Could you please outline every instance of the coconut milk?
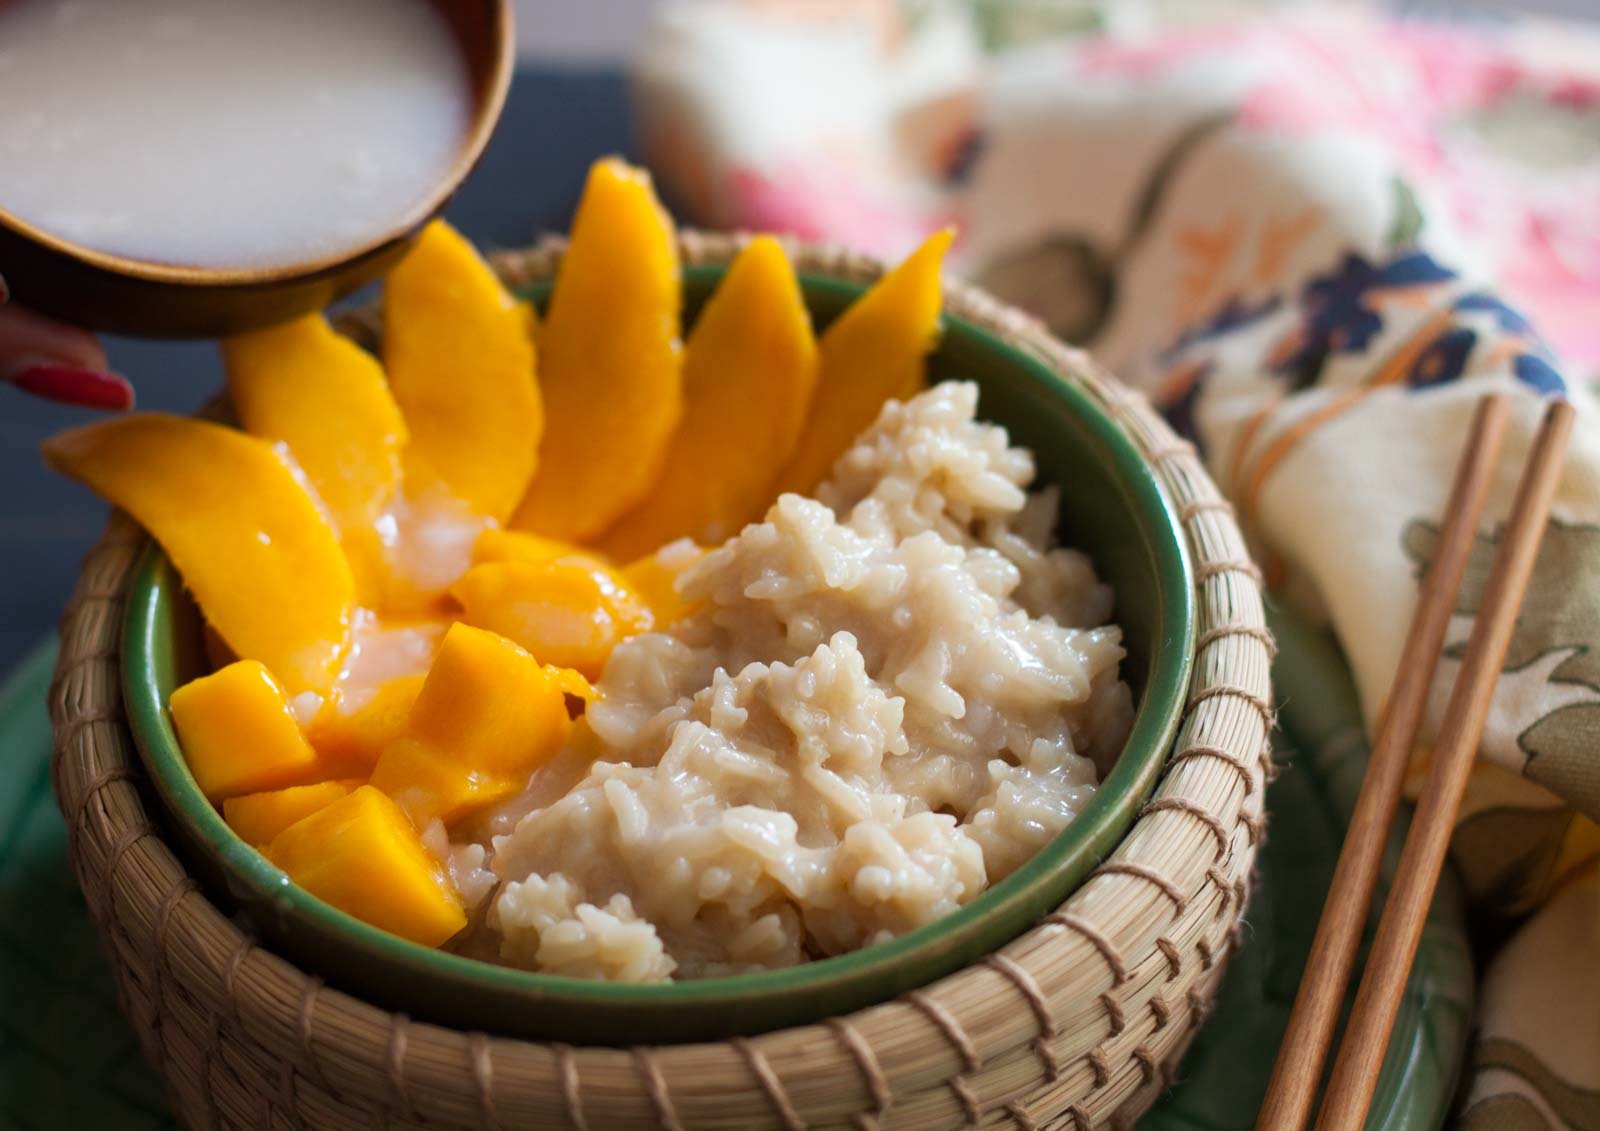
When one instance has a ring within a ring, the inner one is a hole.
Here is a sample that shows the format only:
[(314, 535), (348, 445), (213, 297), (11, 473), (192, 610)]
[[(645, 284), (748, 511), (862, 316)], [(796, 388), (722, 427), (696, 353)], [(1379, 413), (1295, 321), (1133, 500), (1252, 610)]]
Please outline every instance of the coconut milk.
[(0, 3), (0, 208), (62, 239), (131, 259), (210, 268), (261, 268), (333, 256), (373, 242), (427, 200), (465, 141), (473, 105), (468, 69), (446, 20), (425, 0), (8, 0)]

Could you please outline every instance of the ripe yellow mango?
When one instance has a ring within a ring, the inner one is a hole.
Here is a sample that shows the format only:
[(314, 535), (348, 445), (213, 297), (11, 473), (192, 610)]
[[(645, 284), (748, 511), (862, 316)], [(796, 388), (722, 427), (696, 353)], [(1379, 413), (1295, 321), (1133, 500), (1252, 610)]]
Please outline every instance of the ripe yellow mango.
[(472, 561), (474, 565), (498, 561), (517, 561), (538, 562), (573, 556), (595, 558), (594, 553), (567, 541), (545, 537), (524, 531), (509, 531), (497, 528), (489, 528), (482, 533), (474, 545)]
[(504, 288), (470, 243), (442, 221), (434, 221), (385, 282), (383, 358), (393, 392), (411, 432), (406, 473), (423, 484), (435, 481), (479, 512), (503, 522), (513, 513), (536, 467), (544, 419), (533, 344), (524, 310)]
[(345, 796), (362, 783), (358, 780), (322, 782), (224, 799), (222, 806), (225, 819), (239, 837), (253, 846), (264, 848), (283, 830)]
[(534, 349), (537, 353), (539, 337), (542, 329), (540, 316), (536, 306), (530, 300), (522, 300), (517, 303), (519, 312), (523, 320), (525, 332), (534, 345)]
[(686, 602), (677, 592), (676, 580), (691, 562), (675, 560), (673, 566), (665, 565), (658, 554), (650, 554), (631, 563), (619, 571), (627, 585), (644, 600), (652, 612), (653, 630), (664, 630), (694, 612), (703, 602)]
[(213, 801), (305, 782), (315, 777), (320, 766), (316, 753), (302, 734), (279, 684), (260, 662), (242, 659), (218, 671), (185, 684), (173, 692), (169, 703), (174, 725), (191, 771), (203, 793)]
[(311, 314), (281, 325), (229, 339), (223, 345), (229, 394), (242, 426), (253, 435), (286, 444), (337, 528), (366, 603), (374, 605), (383, 558), (373, 524), (401, 486), (401, 453), (408, 439), (406, 426), (377, 359), (335, 331), (321, 314)]
[(268, 442), (204, 420), (151, 413), (103, 421), (57, 434), (42, 446), (47, 463), (128, 512), (163, 545), (207, 619), (235, 654), (260, 661), (293, 693), (330, 687), (345, 649), (354, 606), (354, 585), (350, 567), (331, 525), (283, 458)]
[(599, 677), (613, 648), (625, 637), (650, 630), (654, 624), (650, 608), (616, 571), (592, 559), (569, 557), (536, 562), (522, 561), (491, 562), (472, 567), (451, 590), (463, 607), (462, 620), (515, 641), (543, 663), (574, 669), (591, 680)]
[(384, 792), (364, 785), (285, 829), (269, 844), (267, 857), (307, 892), (369, 924), (426, 946), (439, 946), (466, 925), (462, 902), (441, 865), (427, 850), (407, 815)]
[(768, 235), (755, 238), (736, 258), (699, 317), (686, 343), (683, 373), (685, 412), (650, 494), (603, 537), (598, 545), (618, 561), (630, 560), (682, 537), (716, 545), (759, 516), (769, 500), (772, 482), (794, 452), (816, 383), (818, 353), (803, 295), (782, 245)]
[(561, 679), (511, 640), (468, 624), (458, 623), (449, 628), (409, 715), (409, 733), (459, 766), (488, 775), (525, 775), (561, 749), (571, 727)]
[(878, 281), (827, 328), (819, 341), (820, 363), (814, 406), (791, 459), (778, 476), (773, 496), (784, 492), (811, 493), (856, 436), (872, 423), (886, 400), (913, 396), (925, 382), (924, 358), (936, 341), (942, 297), (940, 274), (943, 257), (953, 238), (953, 230), (945, 229), (928, 238), (912, 255)]
[(514, 795), (527, 783), (528, 775), (482, 772), (456, 762), (430, 744), (416, 739), (401, 739), (385, 749), (373, 772), (371, 784), (392, 798), (420, 828), (437, 818), (448, 825), (479, 809)]
[(306, 729), (307, 737), (320, 756), (334, 764), (372, 766), (386, 747), (406, 733), (410, 711), (425, 680), (424, 673), (390, 679), (374, 688), (360, 693), (357, 703), (343, 686), (336, 687), (329, 701)]
[(584, 703), (594, 702), (600, 698), (599, 693), (585, 676), (574, 669), (546, 664), (542, 665), (546, 674), (565, 696), (579, 700)]
[(680, 322), (681, 284), (672, 222), (656, 199), (648, 175), (614, 158), (599, 161), (591, 168), (539, 337), (541, 377), (548, 423), (540, 450), (538, 470), (514, 518), (514, 526), (581, 543), (600, 533), (650, 492), (682, 413)]

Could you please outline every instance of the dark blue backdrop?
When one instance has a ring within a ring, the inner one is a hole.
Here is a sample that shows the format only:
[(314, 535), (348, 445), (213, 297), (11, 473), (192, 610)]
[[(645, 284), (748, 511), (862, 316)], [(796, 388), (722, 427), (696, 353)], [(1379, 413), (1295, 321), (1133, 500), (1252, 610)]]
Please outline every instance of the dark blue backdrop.
[[(528, 243), (537, 231), (565, 229), (589, 162), (599, 155), (632, 150), (624, 79), (616, 72), (528, 70), (516, 76), (501, 125), (483, 160), (446, 212), (450, 220), (481, 246), (518, 246)], [(0, 675), (53, 626), (73, 585), (80, 560), (104, 524), (105, 507), (85, 491), (45, 470), (36, 452), (37, 440), (55, 430), (94, 418), (94, 414), (39, 402), (0, 386), (0, 597)], [(114, 338), (108, 342), (113, 366), (134, 380), (142, 408), (189, 411), (217, 391), (221, 375), (214, 345), (207, 343), (157, 343)]]

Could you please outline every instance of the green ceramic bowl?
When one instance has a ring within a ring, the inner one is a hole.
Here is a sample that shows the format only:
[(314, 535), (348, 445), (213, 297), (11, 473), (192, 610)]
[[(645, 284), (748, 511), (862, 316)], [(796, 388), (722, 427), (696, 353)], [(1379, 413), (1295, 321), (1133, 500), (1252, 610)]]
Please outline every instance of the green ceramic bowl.
[[(1123, 837), (1158, 777), (1173, 743), (1188, 690), (1195, 631), (1192, 571), (1181, 526), (1148, 466), (1123, 432), (1093, 402), (1032, 357), (965, 322), (950, 318), (931, 364), (932, 379), (963, 378), (979, 382), (981, 412), (1035, 452), (1042, 482), (1062, 484), (1062, 538), (1088, 552), (1117, 593), (1115, 616), (1126, 632), (1124, 674), (1136, 693), (1137, 713), (1127, 746), (1085, 812), (1027, 864), (956, 913), (890, 942), (790, 969), (684, 983), (642, 986), (607, 984), (509, 969), (414, 945), (349, 917), (291, 885), (284, 874), (236, 837), (199, 791), (185, 764), (166, 707), (172, 689), (206, 670), (198, 615), (166, 558), (152, 546), (133, 578), (123, 644), (125, 695), (131, 727), (180, 851), (220, 904), (247, 917), (255, 931), (282, 955), (377, 1005), (450, 1025), (524, 1037), (619, 1045), (714, 1039), (812, 1021), (884, 1000), (948, 974), (1015, 938), (1059, 903)], [(805, 277), (804, 292), (819, 329), (837, 315), (863, 288), (827, 278)], [(722, 273), (720, 267), (686, 270), (687, 317), (692, 319)]]

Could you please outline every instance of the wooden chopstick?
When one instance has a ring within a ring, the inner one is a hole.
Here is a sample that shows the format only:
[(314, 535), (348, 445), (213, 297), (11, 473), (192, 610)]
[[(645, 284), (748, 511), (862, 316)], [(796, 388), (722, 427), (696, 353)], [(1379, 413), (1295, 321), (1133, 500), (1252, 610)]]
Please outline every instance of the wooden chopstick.
[(1391, 1032), (1437, 881), (1446, 857), (1457, 814), (1554, 499), (1575, 415), (1570, 403), (1556, 400), (1547, 408), (1519, 485), (1436, 743), (1433, 760), (1378, 928), (1319, 1114), (1316, 1131), (1358, 1131), (1364, 1126)]
[(1479, 401), (1445, 509), (1442, 534), (1408, 631), (1389, 696), (1378, 723), (1376, 738), (1271, 1078), (1256, 1123), (1257, 1131), (1300, 1131), (1309, 1119), (1375, 887), (1388, 834), (1400, 801), (1405, 771), (1496, 467), (1508, 417), (1508, 400), (1491, 394)]

